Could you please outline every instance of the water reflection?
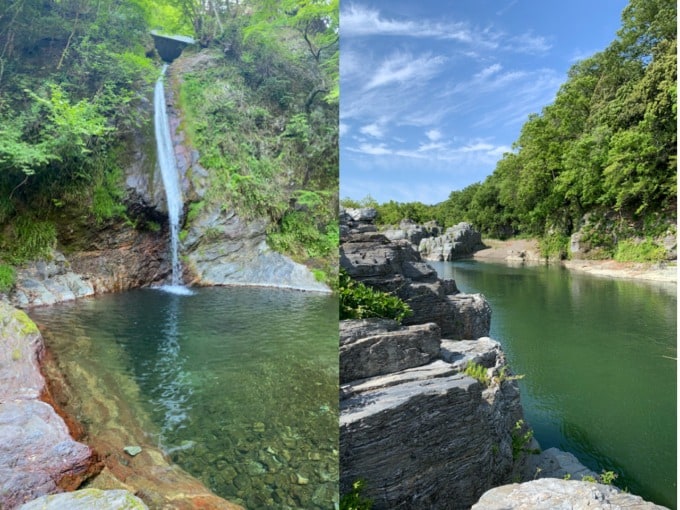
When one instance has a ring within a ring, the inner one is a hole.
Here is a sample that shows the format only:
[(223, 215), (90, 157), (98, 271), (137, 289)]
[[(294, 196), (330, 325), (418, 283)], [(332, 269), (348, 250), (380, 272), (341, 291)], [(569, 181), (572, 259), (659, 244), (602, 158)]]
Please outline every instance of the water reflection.
[(492, 306), (491, 335), (502, 343), (514, 371), (526, 375), (520, 383), (525, 414), (534, 429), (536, 437), (545, 449), (554, 446), (574, 453), (580, 461), (595, 471), (612, 470), (620, 474), (617, 484), (654, 502), (674, 508), (676, 504), (676, 423), (676, 338), (677, 291), (674, 285), (600, 278), (547, 266), (513, 268), (500, 264), (461, 261), (453, 263), (432, 263), (441, 277), (454, 278), (462, 292), (482, 292)]

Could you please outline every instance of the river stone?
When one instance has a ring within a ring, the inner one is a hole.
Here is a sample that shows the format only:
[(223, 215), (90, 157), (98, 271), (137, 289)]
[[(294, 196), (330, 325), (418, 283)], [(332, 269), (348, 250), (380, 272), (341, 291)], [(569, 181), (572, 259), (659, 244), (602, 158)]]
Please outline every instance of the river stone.
[(472, 510), (590, 510), (594, 509), (605, 510), (662, 510), (666, 508), (647, 502), (638, 496), (622, 492), (612, 486), (580, 481), (567, 480), (551, 478), (546, 478), (519, 484), (506, 485), (492, 489), (485, 493), (476, 504), (472, 505)]
[(75, 510), (148, 510), (147, 505), (140, 499), (128, 491), (124, 490), (114, 490), (82, 489), (74, 492), (43, 496), (19, 507), (19, 510), (60, 510), (64, 509)]

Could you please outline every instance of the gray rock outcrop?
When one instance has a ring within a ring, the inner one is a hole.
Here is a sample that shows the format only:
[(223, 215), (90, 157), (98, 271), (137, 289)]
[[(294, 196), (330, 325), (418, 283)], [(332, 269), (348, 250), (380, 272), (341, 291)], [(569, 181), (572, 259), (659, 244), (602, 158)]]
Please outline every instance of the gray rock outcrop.
[(309, 269), (270, 249), (266, 242), (266, 223), (261, 220), (245, 221), (233, 211), (224, 212), (220, 207), (208, 207), (193, 221), (183, 244), (186, 255), (187, 270), (195, 276), (194, 283), (202, 285), (244, 285), (265, 286), (322, 292), (331, 292), (327, 286), (317, 281)]
[(545, 478), (520, 484), (507, 485), (490, 490), (484, 494), (476, 504), (472, 506), (472, 510), (589, 510), (593, 509), (606, 510), (664, 510), (664, 507), (647, 502), (638, 496), (623, 492), (614, 487), (590, 482), (567, 480), (552, 478)]
[[(498, 343), (490, 339), (475, 341), (435, 341), (437, 329), (433, 324), (423, 324), (420, 333), (413, 327), (396, 327), (388, 321), (359, 321), (341, 321), (341, 375), (340, 434), (341, 493), (348, 492), (353, 482), (359, 479), (367, 481), (364, 496), (372, 499), (374, 510), (399, 508), (420, 509), (467, 509), (490, 487), (509, 482), (514, 474), (522, 471), (523, 461), (513, 455), (513, 428), (522, 417), (518, 388), (515, 381), (509, 379), (504, 355)], [(386, 365), (400, 367), (398, 363), (382, 363), (370, 358), (384, 356), (384, 350), (393, 349), (387, 359), (397, 358), (396, 346), (388, 347), (391, 336), (395, 344), (406, 345), (404, 369), (384, 374)], [(464, 374), (463, 370), (470, 362), (479, 362), (487, 368), (488, 386)], [(349, 354), (346, 347), (365, 343), (379, 348), (365, 350), (365, 356), (354, 356), (351, 363), (342, 360)], [(382, 374), (346, 382), (354, 375), (377, 373)], [(432, 341), (439, 343), (439, 353), (433, 355)]]
[(44, 349), (42, 338), (36, 327), (24, 313), (0, 301), (0, 508), (9, 509), (40, 496), (64, 490), (73, 490), (98, 471), (97, 458), (89, 447), (72, 439), (67, 425), (49, 404), (40, 399), (46, 392), (45, 380), (40, 372), (39, 361)]
[[(351, 277), (377, 289), (394, 293), (409, 304), (414, 313), (400, 326), (394, 321), (379, 319), (340, 321), (340, 437), (341, 493), (347, 493), (358, 478), (366, 481), (365, 496), (372, 499), (374, 510), (401, 508), (418, 509), (468, 509), (487, 488), (504, 483), (523, 472), (525, 462), (513, 448), (515, 425), (522, 417), (517, 384), (510, 376), (500, 344), (489, 338), (490, 308), (483, 296), (460, 294), (453, 280), (441, 281), (433, 269), (423, 262), (409, 240), (404, 238), (391, 241), (371, 224), (375, 215), (369, 210), (341, 210), (341, 265)], [(479, 363), (488, 380), (481, 382), (463, 373), (470, 363)]]
[(487, 301), (481, 294), (463, 294), (459, 292), (453, 280), (440, 280), (433, 269), (425, 263), (409, 241), (405, 240), (391, 241), (376, 229), (372, 222), (375, 215), (373, 209), (363, 210), (345, 209), (340, 212), (341, 231), (340, 266), (353, 278), (379, 290), (393, 293), (409, 304), (414, 313), (403, 321), (404, 325), (421, 324), (433, 322), (439, 325), (442, 337), (450, 339), (473, 339), (488, 335), (490, 324), (491, 311)]
[(439, 236), (442, 230), (441, 226), (436, 222), (432, 221), (421, 225), (416, 223), (408, 219), (400, 221), (398, 228), (385, 230), (381, 232), (390, 240), (395, 241), (404, 239), (408, 241), (412, 244), (417, 247), (423, 239)]
[(481, 234), (473, 229), (469, 223), (463, 222), (447, 229), (444, 234), (437, 237), (432, 237), (421, 239), (418, 249), (423, 259), (437, 261), (449, 261), (469, 256), (476, 251), (484, 247), (481, 238)]

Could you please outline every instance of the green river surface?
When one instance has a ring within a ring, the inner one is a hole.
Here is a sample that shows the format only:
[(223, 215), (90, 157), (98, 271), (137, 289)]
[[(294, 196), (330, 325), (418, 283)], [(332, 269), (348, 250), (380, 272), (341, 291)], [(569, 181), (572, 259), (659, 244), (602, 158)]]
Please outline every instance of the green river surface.
[(322, 294), (259, 288), (231, 287), (195, 289), (195, 295), (181, 296), (147, 288), (33, 310), (30, 315), (51, 333), (45, 339), (63, 364), (78, 362), (100, 371), (118, 371), (117, 377), (135, 381), (139, 389), (128, 393), (139, 398), (134, 404), (150, 416), (153, 427), (148, 434), (183, 468), (201, 480), (217, 494), (252, 509), (269, 508), (331, 509), (338, 499), (338, 298)]
[(514, 372), (526, 376), (520, 381), (521, 397), (526, 417), (543, 449), (556, 447), (574, 454), (584, 464), (595, 471), (612, 470), (620, 475), (614, 484), (646, 499), (673, 509), (677, 508), (676, 482), (677, 422), (676, 351), (677, 285), (597, 277), (571, 272), (559, 266), (535, 266), (513, 267), (504, 264), (458, 261), (454, 262), (430, 262), (441, 278), (453, 278), (462, 292), (484, 294), (492, 307), (491, 336), (501, 342)]

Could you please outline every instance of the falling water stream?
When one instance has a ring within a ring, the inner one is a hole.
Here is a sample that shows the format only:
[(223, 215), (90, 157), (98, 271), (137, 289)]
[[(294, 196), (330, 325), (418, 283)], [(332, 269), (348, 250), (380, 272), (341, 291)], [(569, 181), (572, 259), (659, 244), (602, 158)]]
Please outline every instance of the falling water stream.
[(154, 125), (157, 149), (157, 156), (166, 195), (171, 242), (171, 254), (172, 266), (171, 285), (162, 287), (166, 291), (178, 294), (185, 294), (189, 292), (182, 284), (182, 270), (178, 252), (179, 240), (179, 223), (182, 211), (183, 205), (178, 173), (167, 114), (164, 87), (164, 78), (168, 65), (164, 64), (159, 78), (156, 83), (154, 93)]

